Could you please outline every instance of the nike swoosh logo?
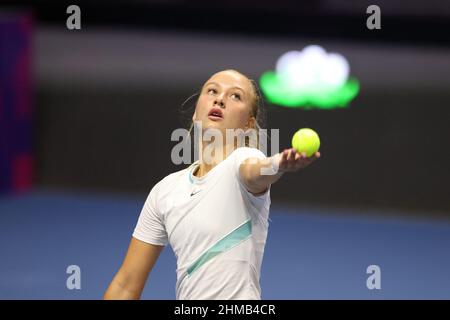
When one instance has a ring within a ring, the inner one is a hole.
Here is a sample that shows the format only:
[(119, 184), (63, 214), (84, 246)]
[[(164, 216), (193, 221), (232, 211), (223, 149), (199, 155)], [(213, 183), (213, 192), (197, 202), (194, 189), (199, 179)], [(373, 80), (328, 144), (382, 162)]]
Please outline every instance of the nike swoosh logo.
[(200, 192), (202, 190), (196, 190), (198, 191), (193, 192), (195, 191), (192, 191), (191, 196), (192, 196)]

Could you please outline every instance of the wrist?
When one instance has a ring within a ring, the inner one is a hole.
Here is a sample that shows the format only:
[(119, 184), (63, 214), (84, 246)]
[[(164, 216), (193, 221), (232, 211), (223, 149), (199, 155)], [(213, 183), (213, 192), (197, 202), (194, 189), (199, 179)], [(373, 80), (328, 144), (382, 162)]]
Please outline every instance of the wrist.
[(282, 168), (280, 168), (280, 165), (279, 165), (283, 154), (279, 153), (277, 154), (276, 154), (269, 158), (271, 158), (270, 164), (271, 162), (271, 168), (275, 175), (276, 174), (282, 174), (287, 171)]

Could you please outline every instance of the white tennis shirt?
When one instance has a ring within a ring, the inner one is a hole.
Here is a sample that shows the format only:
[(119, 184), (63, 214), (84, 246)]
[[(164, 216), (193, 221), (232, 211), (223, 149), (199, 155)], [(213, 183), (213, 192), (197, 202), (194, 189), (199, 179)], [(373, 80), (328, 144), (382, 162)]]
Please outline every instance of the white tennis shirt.
[(177, 260), (176, 300), (248, 299), (261, 300), (260, 273), (268, 229), (270, 198), (270, 189), (262, 196), (255, 196), (248, 192), (240, 179), (239, 166), (246, 159), (251, 157), (265, 158), (264, 153), (257, 149), (245, 147), (236, 149), (224, 160), (202, 177), (198, 178), (192, 175), (199, 163), (195, 163), (186, 169), (170, 174), (155, 185), (146, 200), (132, 237), (151, 244), (162, 245), (170, 243)]

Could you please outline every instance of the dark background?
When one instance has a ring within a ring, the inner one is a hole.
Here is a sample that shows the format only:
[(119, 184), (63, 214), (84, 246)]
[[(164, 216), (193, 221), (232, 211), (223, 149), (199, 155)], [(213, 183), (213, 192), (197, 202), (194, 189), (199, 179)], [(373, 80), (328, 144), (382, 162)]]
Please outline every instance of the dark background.
[(321, 136), (323, 158), (307, 170), (284, 177), (273, 190), (273, 199), (334, 206), (339, 205), (389, 207), (399, 207), (447, 216), (450, 212), (448, 153), (450, 90), (449, 27), (450, 7), (441, 1), (378, 2), (382, 15), (382, 30), (368, 30), (365, 25), (367, 1), (278, 1), (262, 1), (213, 3), (205, 1), (79, 1), (82, 12), (82, 31), (70, 31), (65, 28), (65, 2), (36, 1), (33, 7), (37, 25), (35, 54), (37, 111), (36, 125), (37, 185), (48, 187), (146, 193), (156, 182), (169, 173), (181, 169), (170, 162), (170, 132), (183, 124), (179, 120), (179, 109), (183, 101), (198, 89), (211, 74), (224, 68), (235, 68), (256, 79), (265, 71), (273, 69), (277, 58), (287, 50), (299, 50), (311, 43), (320, 44), (328, 51), (338, 51), (349, 59), (352, 75), (361, 81), (361, 92), (349, 108), (329, 111), (286, 109), (268, 104), (268, 128), (280, 128), (282, 147), (288, 147), (291, 135), (300, 127), (313, 127)]

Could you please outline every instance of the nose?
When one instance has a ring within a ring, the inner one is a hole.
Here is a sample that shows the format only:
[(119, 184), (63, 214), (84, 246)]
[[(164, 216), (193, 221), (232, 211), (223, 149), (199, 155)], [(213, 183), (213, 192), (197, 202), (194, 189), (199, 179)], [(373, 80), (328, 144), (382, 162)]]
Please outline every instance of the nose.
[(220, 108), (224, 108), (225, 106), (225, 104), (224, 104), (222, 96), (218, 96), (214, 101), (214, 105), (218, 105)]

